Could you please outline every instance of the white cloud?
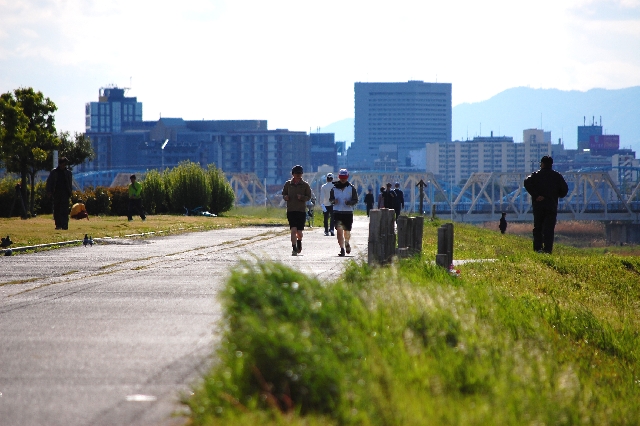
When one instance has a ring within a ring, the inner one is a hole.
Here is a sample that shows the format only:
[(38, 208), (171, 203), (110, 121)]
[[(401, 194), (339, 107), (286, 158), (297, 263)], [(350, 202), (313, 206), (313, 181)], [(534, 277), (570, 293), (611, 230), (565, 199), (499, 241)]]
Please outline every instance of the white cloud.
[(96, 100), (98, 87), (110, 84), (133, 87), (129, 94), (144, 103), (144, 119), (157, 119), (160, 114), (195, 119), (269, 119), (269, 126), (305, 130), (353, 116), (353, 83), (357, 81), (406, 81), (412, 79), (453, 83), (454, 104), (480, 101), (510, 87), (521, 86), (584, 90), (594, 87), (616, 88), (640, 85), (640, 0), (548, 0), (516, 2), (509, 0), (471, 1), (343, 1), (303, 2), (296, 0), (174, 1), (0, 0), (0, 93), (22, 86), (33, 86), (58, 103), (58, 127), (67, 130), (83, 130), (85, 102)]

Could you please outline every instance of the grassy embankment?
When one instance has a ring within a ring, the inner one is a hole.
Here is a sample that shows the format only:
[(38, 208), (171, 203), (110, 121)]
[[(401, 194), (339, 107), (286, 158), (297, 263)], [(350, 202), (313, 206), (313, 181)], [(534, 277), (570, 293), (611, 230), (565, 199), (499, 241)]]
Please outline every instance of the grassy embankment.
[(273, 424), (310, 425), (345, 424), (381, 425), (594, 424), (637, 424), (640, 417), (640, 259), (625, 254), (629, 248), (579, 248), (558, 244), (551, 255), (533, 253), (530, 238), (456, 223), (455, 259), (497, 259), (463, 265), (459, 279), (430, 263), (435, 258), (438, 222), (426, 224), (422, 259), (407, 259), (390, 267), (374, 268), (350, 262), (341, 281), (325, 284), (278, 264), (267, 263), (237, 267), (223, 291), (224, 310), (223, 337), (217, 355), (218, 362), (186, 401), (194, 425), (240, 425)]
[(91, 216), (89, 220), (69, 220), (69, 231), (55, 230), (52, 215), (44, 215), (24, 220), (16, 217), (12, 218), (0, 218), (0, 235), (5, 238), (8, 234), (13, 242), (12, 247), (21, 247), (75, 240), (81, 240), (86, 233), (94, 238), (119, 237), (136, 234), (161, 235), (194, 231), (198, 231), (245, 226), (286, 225), (286, 216), (283, 209), (273, 208), (251, 208), (245, 207), (232, 210), (218, 217), (163, 215), (149, 215), (144, 223), (137, 215), (132, 222), (128, 222), (125, 216)]

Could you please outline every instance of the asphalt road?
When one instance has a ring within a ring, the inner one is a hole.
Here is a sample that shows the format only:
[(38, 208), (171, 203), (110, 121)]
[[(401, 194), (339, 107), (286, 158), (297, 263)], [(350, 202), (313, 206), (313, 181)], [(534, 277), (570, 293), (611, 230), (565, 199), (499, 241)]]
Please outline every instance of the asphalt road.
[(341, 272), (348, 259), (367, 259), (368, 218), (356, 217), (351, 243), (353, 250), (350, 257), (339, 258), (336, 237), (325, 237), (322, 228), (306, 229), (301, 256), (292, 257), (288, 228), (259, 227), (222, 230), (146, 239), (121, 239), (88, 247), (70, 247), (30, 254), (0, 257), (0, 426), (59, 425), (182, 425), (186, 418), (175, 414), (185, 409), (178, 400), (206, 370), (212, 360), (221, 312), (216, 297), (232, 267), (241, 259), (267, 259), (279, 261), (324, 280), (335, 279)]

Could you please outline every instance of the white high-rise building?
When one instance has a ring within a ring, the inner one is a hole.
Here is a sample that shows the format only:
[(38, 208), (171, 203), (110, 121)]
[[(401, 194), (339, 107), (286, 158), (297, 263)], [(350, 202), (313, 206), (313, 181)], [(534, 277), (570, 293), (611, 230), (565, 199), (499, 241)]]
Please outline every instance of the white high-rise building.
[(457, 183), (466, 180), (474, 173), (507, 172), (531, 172), (538, 169), (540, 159), (545, 155), (551, 155), (551, 142), (525, 140), (523, 143), (514, 143), (513, 138), (504, 136), (498, 137), (490, 137), (477, 137), (470, 141), (457, 141), (445, 143), (434, 143), (426, 145), (426, 171), (434, 173), (439, 178)]

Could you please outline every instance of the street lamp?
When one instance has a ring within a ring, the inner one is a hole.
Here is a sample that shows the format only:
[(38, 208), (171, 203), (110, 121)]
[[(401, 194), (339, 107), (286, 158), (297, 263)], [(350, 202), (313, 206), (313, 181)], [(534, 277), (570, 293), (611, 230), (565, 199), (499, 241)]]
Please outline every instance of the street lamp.
[(169, 139), (165, 139), (165, 140), (162, 146), (161, 145), (162, 161), (162, 170), (164, 173), (164, 150), (167, 145), (169, 141)]

